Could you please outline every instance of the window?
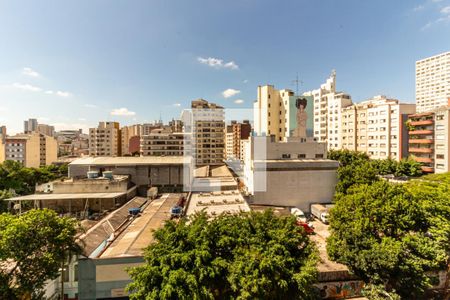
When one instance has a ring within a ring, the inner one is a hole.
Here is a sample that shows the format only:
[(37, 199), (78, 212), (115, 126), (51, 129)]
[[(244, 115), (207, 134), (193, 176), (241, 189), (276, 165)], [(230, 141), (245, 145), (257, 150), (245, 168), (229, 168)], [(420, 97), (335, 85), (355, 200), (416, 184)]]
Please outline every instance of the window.
[(315, 158), (322, 158), (325, 156), (322, 154), (315, 154)]
[(291, 157), (291, 155), (289, 154), (282, 154), (282, 158), (285, 159), (287, 159)]
[(65, 282), (69, 282), (69, 266), (67, 265), (65, 265), (63, 269), (63, 281)]
[(436, 157), (436, 159), (444, 159), (444, 155), (442, 154), (437, 154)]
[(74, 281), (77, 282), (78, 280), (78, 264), (75, 264), (74, 267)]
[(299, 159), (306, 158), (306, 155), (304, 154), (298, 154), (298, 156), (297, 156)]

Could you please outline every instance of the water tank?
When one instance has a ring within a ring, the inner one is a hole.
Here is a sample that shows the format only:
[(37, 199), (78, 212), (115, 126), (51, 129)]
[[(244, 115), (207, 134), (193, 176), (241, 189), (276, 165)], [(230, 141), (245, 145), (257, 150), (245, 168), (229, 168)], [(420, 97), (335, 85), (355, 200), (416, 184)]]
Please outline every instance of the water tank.
[(111, 180), (113, 179), (113, 172), (111, 171), (104, 171), (103, 173), (103, 177)]
[(99, 175), (97, 171), (88, 171), (87, 174), (87, 178), (90, 179), (98, 178)]

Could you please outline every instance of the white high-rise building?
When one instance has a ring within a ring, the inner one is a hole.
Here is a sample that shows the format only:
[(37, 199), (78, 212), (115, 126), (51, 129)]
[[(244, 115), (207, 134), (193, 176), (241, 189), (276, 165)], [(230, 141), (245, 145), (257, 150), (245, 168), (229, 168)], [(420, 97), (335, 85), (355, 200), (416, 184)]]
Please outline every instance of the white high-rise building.
[(416, 62), (416, 96), (417, 112), (426, 112), (440, 107), (444, 107), (450, 105), (450, 51), (445, 53), (440, 54), (417, 61)]
[(307, 96), (312, 96), (314, 100), (314, 137), (320, 142), (327, 142), (328, 149), (341, 149), (342, 145), (341, 133), (342, 115), (342, 109), (353, 104), (350, 95), (342, 92), (336, 92), (336, 73), (334, 70), (331, 75), (320, 88), (312, 91), (306, 92), (302, 95)]

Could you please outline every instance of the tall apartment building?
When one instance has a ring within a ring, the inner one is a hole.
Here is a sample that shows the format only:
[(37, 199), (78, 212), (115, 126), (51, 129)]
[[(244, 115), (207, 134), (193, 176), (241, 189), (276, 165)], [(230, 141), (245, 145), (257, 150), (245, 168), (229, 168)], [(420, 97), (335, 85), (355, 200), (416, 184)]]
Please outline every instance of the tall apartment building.
[(450, 119), (450, 106), (438, 108), (432, 111), (414, 114), (409, 116), (408, 124), (409, 128), (409, 152), (411, 157), (422, 164), (422, 171), (428, 173), (442, 173), (450, 171), (450, 141), (449, 137)]
[(0, 162), (4, 161), (5, 159), (5, 142), (7, 135), (7, 131), (6, 126), (0, 126)]
[(165, 128), (159, 129), (155, 129), (148, 135), (142, 135), (140, 141), (140, 153), (144, 156), (183, 156), (184, 152), (184, 134), (181, 132), (173, 132), (170, 126), (166, 126)]
[(313, 108), (312, 97), (304, 96), (296, 96), (294, 92), (288, 89), (276, 90), (273, 85), (266, 85), (264, 86), (259, 86), (257, 92), (257, 99), (254, 103), (254, 131), (257, 136), (275, 136), (276, 141), (284, 141), (288, 137), (301, 137), (312, 136), (313, 125), (312, 114)]
[(32, 132), (32, 133), (6, 137), (4, 144), (4, 150), (3, 161), (6, 160), (18, 161), (26, 167), (32, 167), (37, 168), (41, 166), (49, 165), (57, 160), (57, 143), (54, 138), (37, 132)]
[(38, 127), (38, 124), (37, 119), (31, 119), (31, 118), (29, 119), (24, 121), (24, 133), (29, 133), (37, 131)]
[(225, 115), (223, 107), (213, 103), (210, 103), (203, 99), (198, 99), (191, 102), (191, 111), (183, 111), (183, 117), (184, 131), (189, 141), (190, 145), (186, 147), (187, 151), (194, 157), (195, 165), (199, 166), (204, 165), (218, 165), (222, 164), (225, 157)]
[(134, 124), (136, 125), (125, 126), (121, 128), (121, 143), (122, 155), (132, 155), (140, 152), (140, 139), (143, 133), (143, 125), (139, 124)]
[(163, 122), (161, 121), (155, 121), (151, 123), (144, 123), (142, 126), (142, 135), (149, 135), (153, 129), (159, 129), (163, 127)]
[(238, 159), (242, 160), (243, 158), (242, 156), (241, 141), (249, 138), (251, 131), (251, 126), (249, 120), (245, 120), (241, 123), (236, 121), (231, 121), (231, 125), (227, 125), (226, 140), (226, 149), (227, 159), (230, 158)]
[(385, 96), (376, 96), (371, 99), (347, 107), (342, 109), (342, 123), (340, 132), (342, 143), (342, 148), (367, 153), (372, 159), (383, 159), (390, 158), (399, 160), (408, 156), (408, 131), (405, 124), (408, 118), (408, 115), (415, 112), (415, 104), (401, 103), (395, 99), (390, 99)]
[(99, 122), (98, 128), (89, 128), (89, 156), (121, 156), (121, 135), (120, 126), (118, 122)]
[(54, 137), (55, 135), (55, 130), (54, 126), (52, 126), (45, 124), (38, 124), (37, 127), (37, 132), (41, 133), (45, 135)]
[(312, 91), (305, 92), (303, 95), (312, 97), (314, 102), (314, 137), (320, 142), (327, 142), (328, 149), (341, 149), (342, 147), (341, 131), (342, 117), (342, 109), (352, 105), (351, 96), (345, 93), (336, 91), (336, 73), (334, 70), (331, 75), (320, 88)]
[(176, 119), (172, 119), (172, 120), (168, 122), (170, 123), (168, 124), (171, 128), (172, 132), (182, 132), (183, 130), (183, 125), (181, 120)]
[(444, 107), (450, 105), (450, 52), (446, 52), (417, 61), (416, 62), (416, 96), (417, 112), (419, 113), (432, 110), (444, 106)]

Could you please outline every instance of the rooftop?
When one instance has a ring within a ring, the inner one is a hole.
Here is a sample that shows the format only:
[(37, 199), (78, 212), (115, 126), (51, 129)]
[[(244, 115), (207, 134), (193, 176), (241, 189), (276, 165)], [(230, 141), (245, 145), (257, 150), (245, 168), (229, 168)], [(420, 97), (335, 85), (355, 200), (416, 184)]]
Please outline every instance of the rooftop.
[(180, 194), (165, 194), (160, 198), (154, 200), (145, 206), (140, 216), (136, 218), (111, 242), (100, 255), (100, 258), (122, 257), (131, 256), (139, 256), (143, 255), (143, 249), (153, 242), (153, 231), (163, 226), (165, 221), (170, 220), (170, 208), (176, 204), (180, 198)]
[(15, 201), (38, 200), (59, 200), (82, 199), (107, 199), (119, 197), (126, 194), (124, 191), (119, 193), (77, 193), (57, 194), (51, 193), (35, 194), (29, 195), (10, 198), (5, 200), (11, 201)]
[(145, 156), (141, 157), (86, 157), (80, 158), (74, 161), (69, 164), (70, 166), (79, 165), (124, 165), (122, 166), (131, 165), (172, 165), (170, 164), (178, 165), (190, 162), (190, 158), (182, 156)]
[(244, 199), (238, 190), (232, 190), (230, 191), (204, 192), (198, 193), (193, 193), (186, 209), (186, 214), (191, 215), (197, 212), (204, 211), (211, 217), (217, 216), (223, 213), (237, 214), (242, 211), (246, 212), (250, 211), (250, 207)]

